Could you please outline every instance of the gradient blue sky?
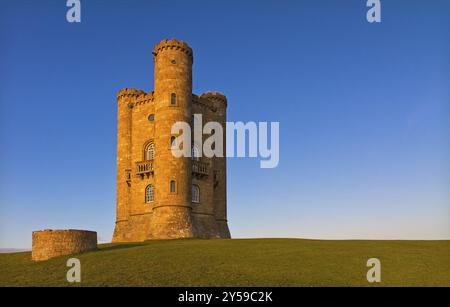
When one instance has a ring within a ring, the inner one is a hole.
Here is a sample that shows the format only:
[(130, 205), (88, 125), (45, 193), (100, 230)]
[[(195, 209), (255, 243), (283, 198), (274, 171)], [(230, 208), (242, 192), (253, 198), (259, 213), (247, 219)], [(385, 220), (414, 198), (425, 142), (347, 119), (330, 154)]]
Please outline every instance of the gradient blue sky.
[(0, 247), (31, 247), (31, 231), (49, 228), (74, 228), (97, 230), (101, 241), (111, 240), (115, 216), (116, 92), (123, 87), (136, 87), (147, 91), (153, 88), (152, 46), (162, 39), (174, 37), (189, 43), (194, 50), (194, 93), (222, 90), (229, 98), (228, 114), (231, 121), (280, 121), (280, 163), (277, 169), (260, 169), (258, 159), (228, 159), (228, 208), (230, 229), (234, 237), (299, 237), (333, 239), (357, 238), (378, 239), (450, 239), (450, 1), (382, 1), (382, 24), (369, 24), (366, 20), (366, 0), (254, 1), (144, 1), (82, 0), (82, 24), (68, 24), (65, 19), (65, 0), (33, 1), (0, 1)]

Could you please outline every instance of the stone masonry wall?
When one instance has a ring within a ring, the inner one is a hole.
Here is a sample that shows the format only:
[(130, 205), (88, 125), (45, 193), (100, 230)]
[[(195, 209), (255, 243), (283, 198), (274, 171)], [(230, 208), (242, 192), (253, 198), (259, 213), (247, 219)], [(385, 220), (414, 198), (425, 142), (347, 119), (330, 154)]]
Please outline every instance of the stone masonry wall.
[[(162, 41), (153, 48), (154, 73), (154, 91), (146, 92), (140, 89), (128, 88), (120, 90), (117, 96), (118, 119), (117, 144), (117, 214), (113, 242), (132, 242), (153, 239), (167, 239), (193, 237), (204, 238), (230, 238), (226, 210), (226, 158), (215, 158), (200, 157), (195, 161), (188, 157), (174, 158), (171, 149), (172, 134), (171, 129), (174, 123), (181, 121), (191, 123), (193, 114), (202, 114), (203, 122), (216, 121), (221, 123), (225, 133), (227, 98), (220, 92), (207, 92), (198, 96), (192, 93), (192, 77), (193, 51), (186, 43), (171, 39)], [(199, 188), (199, 201), (193, 202), (191, 192), (194, 185)], [(149, 159), (145, 151), (148, 144), (152, 144), (154, 149), (153, 159)], [(153, 187), (153, 196), (151, 200), (146, 199), (146, 187)], [(191, 143), (193, 147), (202, 148), (202, 144)], [(175, 190), (170, 189), (172, 180), (175, 184)]]
[(92, 231), (76, 230), (45, 230), (41, 231), (34, 231), (32, 235), (32, 260), (37, 261), (48, 260), (48, 259), (60, 256), (80, 253), (98, 249), (97, 248), (97, 233)]

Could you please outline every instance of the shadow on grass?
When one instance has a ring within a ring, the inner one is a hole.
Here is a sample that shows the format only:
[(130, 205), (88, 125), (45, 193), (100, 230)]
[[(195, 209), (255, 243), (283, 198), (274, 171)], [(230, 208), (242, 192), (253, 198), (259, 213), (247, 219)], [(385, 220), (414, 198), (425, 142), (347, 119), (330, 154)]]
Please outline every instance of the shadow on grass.
[(103, 247), (99, 246), (98, 252), (106, 251), (123, 249), (137, 247), (146, 245), (143, 243), (125, 243), (127, 244), (122, 244), (106, 246)]

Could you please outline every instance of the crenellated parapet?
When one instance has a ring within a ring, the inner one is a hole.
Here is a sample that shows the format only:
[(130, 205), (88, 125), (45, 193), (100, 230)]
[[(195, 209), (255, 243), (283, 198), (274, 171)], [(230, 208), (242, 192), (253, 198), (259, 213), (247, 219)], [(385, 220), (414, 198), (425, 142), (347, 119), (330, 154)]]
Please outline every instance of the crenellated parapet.
[(167, 40), (163, 40), (154, 47), (153, 51), (153, 55), (154, 61), (157, 56), (160, 53), (166, 50), (178, 50), (185, 53), (187, 55), (188, 55), (192, 62), (193, 62), (193, 53), (192, 49), (188, 46), (188, 44), (182, 41), (179, 41), (175, 39), (165, 39)]
[(129, 88), (124, 88), (120, 90), (117, 95), (117, 100), (121, 99), (122, 98), (133, 98), (141, 95), (146, 93), (142, 90), (133, 88), (127, 89)]
[(153, 92), (149, 92), (147, 93), (142, 90), (138, 89), (130, 88), (131, 89), (125, 88), (119, 91), (117, 95), (117, 100), (118, 102), (124, 100), (122, 99), (126, 99), (128, 103), (130, 103), (134, 106), (140, 105), (148, 103), (153, 102), (154, 98)]
[(198, 96), (194, 94), (193, 93), (192, 98), (193, 104), (200, 106), (203, 109), (208, 110), (212, 112), (216, 112), (217, 110), (217, 108), (210, 103), (210, 101), (205, 98), (201, 98)]
[[(188, 157), (176, 158), (170, 149), (174, 136), (172, 132), (174, 125), (179, 122), (185, 122), (193, 124), (192, 115), (200, 115), (202, 123), (216, 122), (222, 126), (224, 139), (226, 139), (227, 98), (224, 94), (217, 92), (209, 92), (199, 95), (192, 94), (192, 75), (193, 51), (185, 42), (173, 39), (166, 39), (157, 44), (153, 49), (154, 71), (153, 93), (133, 88), (122, 88), (117, 94), (117, 177), (116, 224), (112, 242), (129, 242), (155, 239), (196, 238), (230, 238), (226, 213), (226, 158), (201, 156), (194, 159)], [(193, 153), (201, 145), (194, 142), (192, 148)]]
[(207, 92), (203, 93), (198, 97), (214, 102), (218, 107), (223, 106), (225, 109), (227, 106), (227, 100), (226, 96), (223, 93), (215, 91), (213, 92)]
[(137, 106), (149, 103), (151, 103), (154, 101), (154, 97), (153, 92), (148, 92), (150, 93), (145, 93), (138, 96), (134, 98), (134, 105)]

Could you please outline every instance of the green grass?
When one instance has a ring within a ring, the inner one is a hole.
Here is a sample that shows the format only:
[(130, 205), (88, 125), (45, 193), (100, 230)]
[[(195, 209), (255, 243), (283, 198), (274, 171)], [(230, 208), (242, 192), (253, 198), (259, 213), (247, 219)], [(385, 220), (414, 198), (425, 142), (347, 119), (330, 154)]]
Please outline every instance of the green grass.
[[(450, 241), (333, 241), (286, 239), (252, 239), (244, 240), (235, 239), (231, 240), (188, 240), (154, 241), (131, 244), (113, 244), (101, 245), (98, 251), (77, 255), (81, 262), (82, 281), (80, 286), (374, 286), (366, 281), (367, 270), (366, 263), (369, 258), (379, 258), (382, 266), (381, 286), (450, 286)], [(0, 286), (70, 286), (66, 280), (66, 260), (74, 256), (65, 256), (42, 262), (32, 262), (30, 252), (14, 254), (0, 254)]]

